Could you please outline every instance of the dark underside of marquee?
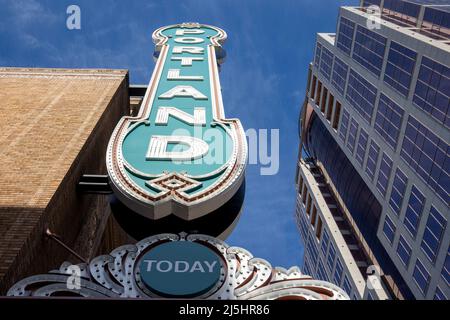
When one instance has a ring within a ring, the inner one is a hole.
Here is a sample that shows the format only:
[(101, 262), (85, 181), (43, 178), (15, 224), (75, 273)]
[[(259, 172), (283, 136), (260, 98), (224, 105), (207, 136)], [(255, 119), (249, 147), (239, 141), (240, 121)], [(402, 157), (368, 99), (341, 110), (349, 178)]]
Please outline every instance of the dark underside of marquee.
[(202, 217), (189, 221), (184, 220), (172, 214), (158, 220), (152, 220), (134, 212), (122, 203), (118, 198), (113, 195), (110, 196), (110, 203), (112, 211), (117, 221), (125, 231), (136, 240), (140, 240), (152, 235), (164, 233), (176, 233), (185, 232), (189, 234), (206, 234), (215, 237), (217, 237), (230, 227), (239, 216), (245, 196), (245, 180), (239, 189), (233, 197), (226, 203), (218, 209)]

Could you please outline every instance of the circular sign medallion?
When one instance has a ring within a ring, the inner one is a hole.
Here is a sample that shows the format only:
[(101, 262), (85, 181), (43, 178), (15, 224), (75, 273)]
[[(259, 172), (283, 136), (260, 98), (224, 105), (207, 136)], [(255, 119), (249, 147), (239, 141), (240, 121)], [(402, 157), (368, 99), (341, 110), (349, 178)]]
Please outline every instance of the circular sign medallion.
[(194, 297), (198, 296), (207, 292), (219, 281), (221, 272), (221, 259), (215, 252), (207, 247), (194, 242), (186, 241), (173, 241), (164, 243), (153, 248), (144, 255), (140, 261), (139, 267), (141, 279), (150, 290), (159, 295), (167, 297), (179, 298)]

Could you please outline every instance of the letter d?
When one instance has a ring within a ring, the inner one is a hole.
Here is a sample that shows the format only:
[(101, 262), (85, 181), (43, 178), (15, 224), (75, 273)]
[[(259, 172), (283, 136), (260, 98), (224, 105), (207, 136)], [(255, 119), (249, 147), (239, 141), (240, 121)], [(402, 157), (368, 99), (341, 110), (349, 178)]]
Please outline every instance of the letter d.
[[(175, 271), (176, 273), (180, 273), (187, 272), (189, 268), (189, 263), (185, 261), (176, 261), (175, 264)], [(184, 269), (180, 269), (181, 265), (185, 266), (184, 267)]]

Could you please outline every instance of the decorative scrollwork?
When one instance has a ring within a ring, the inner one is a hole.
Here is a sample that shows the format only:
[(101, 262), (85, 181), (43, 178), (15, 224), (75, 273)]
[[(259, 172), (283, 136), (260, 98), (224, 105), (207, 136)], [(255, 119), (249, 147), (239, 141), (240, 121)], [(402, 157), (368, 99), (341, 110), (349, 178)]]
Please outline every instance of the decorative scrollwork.
[(96, 257), (88, 264), (79, 264), (75, 267), (79, 272), (79, 288), (73, 289), (70, 285), (73, 278), (73, 266), (67, 262), (63, 263), (59, 269), (51, 271), (47, 274), (32, 276), (16, 283), (8, 292), (8, 296), (39, 296), (44, 297), (77, 295), (82, 297), (123, 298), (163, 298), (147, 288), (140, 277), (139, 263), (144, 254), (157, 245), (170, 241), (190, 241), (206, 246), (217, 253), (222, 258), (221, 275), (216, 285), (208, 292), (194, 298), (207, 299), (238, 299), (242, 300), (261, 299), (345, 300), (349, 298), (343, 290), (335, 285), (324, 281), (315, 280), (301, 272), (298, 267), (293, 267), (288, 270), (279, 267), (273, 268), (270, 263), (263, 259), (253, 257), (247, 250), (237, 247), (231, 247), (221, 240), (205, 235), (190, 235), (182, 234), (161, 234), (147, 238), (133, 245), (126, 245), (113, 250), (110, 254)]

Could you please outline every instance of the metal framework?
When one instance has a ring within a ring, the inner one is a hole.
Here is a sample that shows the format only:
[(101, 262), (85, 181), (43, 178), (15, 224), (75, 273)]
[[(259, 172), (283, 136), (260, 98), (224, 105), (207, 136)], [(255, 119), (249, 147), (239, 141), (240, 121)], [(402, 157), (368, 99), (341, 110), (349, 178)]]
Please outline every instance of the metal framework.
[[(293, 267), (288, 270), (278, 267), (272, 268), (269, 262), (262, 259), (253, 257), (251, 253), (239, 247), (231, 247), (222, 241), (207, 235), (187, 235), (182, 233), (178, 235), (174, 234), (161, 234), (147, 238), (133, 245), (126, 245), (113, 250), (110, 254), (96, 257), (88, 264), (82, 263), (74, 266), (67, 262), (63, 263), (59, 269), (51, 271), (47, 274), (32, 276), (18, 282), (8, 292), (8, 296), (24, 297), (29, 296), (40, 297), (63, 296), (72, 296), (76, 295), (88, 298), (122, 298), (159, 299), (163, 298), (148, 289), (140, 278), (139, 264), (144, 254), (157, 245), (170, 241), (191, 241), (203, 245), (216, 252), (222, 260), (220, 281), (208, 292), (195, 298), (200, 299), (235, 299), (242, 300), (265, 299), (349, 300), (345, 292), (335, 285), (324, 281), (316, 280), (302, 273), (297, 267)], [(78, 270), (80, 275), (78, 280), (79, 288), (74, 288), (75, 279), (74, 270)]]

